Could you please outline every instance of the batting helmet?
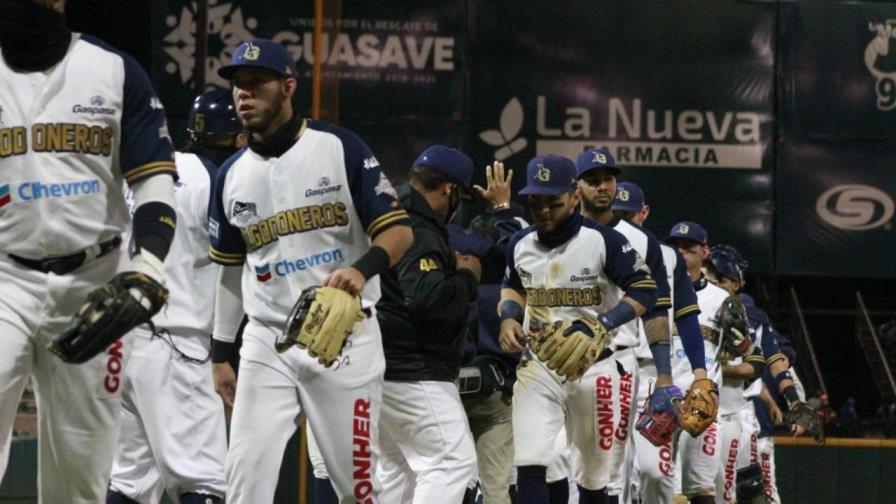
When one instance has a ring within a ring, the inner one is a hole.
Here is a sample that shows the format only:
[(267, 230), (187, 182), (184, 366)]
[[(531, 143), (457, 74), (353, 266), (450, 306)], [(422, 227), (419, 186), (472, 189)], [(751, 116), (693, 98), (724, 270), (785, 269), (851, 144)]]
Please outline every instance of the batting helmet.
[(744, 272), (748, 266), (748, 263), (733, 246), (721, 244), (713, 246), (710, 250), (708, 261), (710, 266), (715, 273), (719, 276), (731, 279), (740, 283), (742, 287), (745, 285), (744, 276)]
[(241, 132), (243, 128), (236, 114), (233, 98), (229, 90), (218, 88), (214, 88), (203, 93), (195, 98), (188, 115), (187, 128), (193, 141), (201, 141), (216, 135), (227, 135), (232, 136)]

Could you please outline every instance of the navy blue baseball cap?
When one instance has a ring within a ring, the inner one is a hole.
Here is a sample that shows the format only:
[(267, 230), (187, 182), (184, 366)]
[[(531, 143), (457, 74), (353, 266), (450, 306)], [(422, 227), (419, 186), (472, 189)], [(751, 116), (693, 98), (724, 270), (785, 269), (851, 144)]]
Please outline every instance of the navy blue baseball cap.
[(282, 44), (266, 39), (256, 38), (241, 44), (234, 50), (230, 64), (221, 67), (218, 71), (219, 76), (226, 79), (231, 79), (237, 69), (245, 67), (256, 67), (270, 70), (284, 77), (296, 77), (295, 61)]
[(606, 148), (592, 148), (586, 150), (579, 154), (575, 162), (576, 170), (576, 177), (579, 178), (588, 171), (599, 169), (605, 169), (611, 174), (615, 176), (621, 174), (621, 169), (617, 167), (615, 159), (611, 153)]
[(528, 162), (526, 173), (526, 186), (518, 193), (522, 195), (556, 195), (565, 193), (575, 188), (576, 178), (576, 167), (572, 160), (561, 156), (554, 155), (536, 156)]
[(612, 206), (612, 210), (640, 212), (644, 204), (644, 194), (642, 189), (636, 184), (632, 182), (619, 182), (617, 185), (617, 191)]
[(705, 229), (697, 223), (690, 221), (683, 221), (674, 225), (670, 231), (669, 235), (663, 241), (667, 243), (673, 243), (678, 240), (690, 240), (705, 245), (708, 243), (708, 235)]
[(414, 163), (415, 165), (432, 169), (440, 172), (444, 174), (453, 181), (461, 185), (468, 190), (474, 169), (472, 160), (465, 154), (456, 149), (440, 145), (433, 145), (420, 154)]

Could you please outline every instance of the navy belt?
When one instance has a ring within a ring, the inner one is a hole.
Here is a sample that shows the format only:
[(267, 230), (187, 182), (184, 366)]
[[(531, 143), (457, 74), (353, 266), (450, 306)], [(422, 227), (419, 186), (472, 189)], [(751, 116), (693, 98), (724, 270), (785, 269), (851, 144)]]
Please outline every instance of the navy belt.
[(53, 273), (57, 275), (64, 275), (73, 271), (82, 265), (86, 260), (101, 257), (118, 248), (123, 241), (119, 235), (111, 239), (93, 246), (83, 251), (66, 256), (38, 260), (21, 257), (10, 253), (8, 256), (18, 263), (28, 268), (46, 273)]

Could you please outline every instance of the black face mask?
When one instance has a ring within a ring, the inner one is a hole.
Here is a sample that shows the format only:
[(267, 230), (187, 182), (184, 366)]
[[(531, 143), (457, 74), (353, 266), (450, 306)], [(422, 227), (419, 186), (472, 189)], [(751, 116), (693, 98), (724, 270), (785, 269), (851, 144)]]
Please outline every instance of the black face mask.
[(33, 72), (45, 70), (53, 66), (63, 59), (71, 42), (71, 31), (66, 27), (64, 15), (50, 8), (39, 4), (32, 0), (5, 0), (0, 11), (0, 48), (5, 61), (13, 70)]
[(297, 136), (302, 124), (302, 118), (294, 113), (293, 117), (272, 134), (267, 140), (258, 140), (253, 136), (249, 137), (248, 144), (251, 150), (264, 157), (279, 157), (287, 151), (295, 143)]

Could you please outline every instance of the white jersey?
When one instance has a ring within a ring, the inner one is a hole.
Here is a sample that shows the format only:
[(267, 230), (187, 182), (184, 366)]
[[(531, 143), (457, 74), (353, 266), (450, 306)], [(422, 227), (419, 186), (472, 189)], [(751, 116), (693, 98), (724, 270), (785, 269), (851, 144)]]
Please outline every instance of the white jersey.
[(214, 168), (210, 161), (205, 160), (194, 154), (177, 152), (175, 156), (179, 179), (175, 186), (175, 197), (177, 217), (177, 225), (173, 242), (164, 263), (166, 286), (169, 290), (169, 302), (152, 320), (157, 327), (167, 329), (174, 335), (188, 335), (194, 333), (204, 336), (210, 336), (212, 332), (218, 266), (208, 258), (208, 205)]
[[(670, 294), (669, 298), (668, 319), (670, 326), (670, 333), (673, 337), (673, 347), (678, 334), (674, 324), (675, 320), (692, 313), (696, 313), (700, 311), (696, 296), (683, 259), (673, 248), (665, 244), (659, 244)], [(635, 352), (638, 359), (653, 359), (652, 355), (644, 333), (643, 324), (638, 324), (641, 337), (641, 341)], [(679, 341), (678, 347), (682, 347), (680, 358), (684, 357), (683, 348)]]
[[(758, 397), (761, 393), (763, 381), (761, 376), (751, 382), (748, 386), (744, 388), (743, 393), (744, 398), (748, 400), (754, 397)], [(760, 324), (755, 329), (755, 333), (751, 327), (751, 332), (753, 332), (754, 340), (754, 348), (762, 348), (762, 339), (764, 335), (764, 324)], [(752, 403), (748, 401), (745, 401), (744, 408), (748, 407), (752, 408)]]
[(119, 235), (129, 227), (130, 221), (122, 190), (123, 180), (132, 183), (159, 173), (176, 174), (161, 103), (155, 96), (145, 73), (133, 59), (91, 37), (73, 34), (71, 48), (59, 63), (45, 72), (14, 73), (0, 57), (0, 245), (0, 251), (34, 259), (69, 255)]
[[(362, 140), (347, 130), (322, 122), (308, 121), (302, 127), (299, 138), (282, 156), (265, 158), (247, 148), (240, 151), (218, 170), (209, 216), (210, 258), (223, 265), (243, 265), (242, 286), (244, 310), (250, 318), (280, 327), (303, 289), (320, 283), (334, 270), (351, 265), (370, 249), (370, 238), (395, 223), (408, 221), (407, 213), (401, 208), (393, 188), (380, 169), (379, 163)], [(380, 297), (380, 283), (378, 275), (367, 282), (361, 295), (363, 307), (372, 307)]]
[[(561, 244), (551, 247), (541, 242), (533, 225), (513, 235), (508, 248), (508, 266), (504, 286), (525, 292), (527, 304), (523, 326), (528, 335), (542, 330), (540, 324), (602, 314), (617, 305), (625, 294), (638, 296), (637, 290), (647, 291), (650, 297), (655, 295), (656, 285), (642, 259), (622, 235), (610, 228), (577, 216), (567, 225), (569, 238)], [(615, 329), (614, 346), (635, 346), (638, 340), (636, 320)]]

